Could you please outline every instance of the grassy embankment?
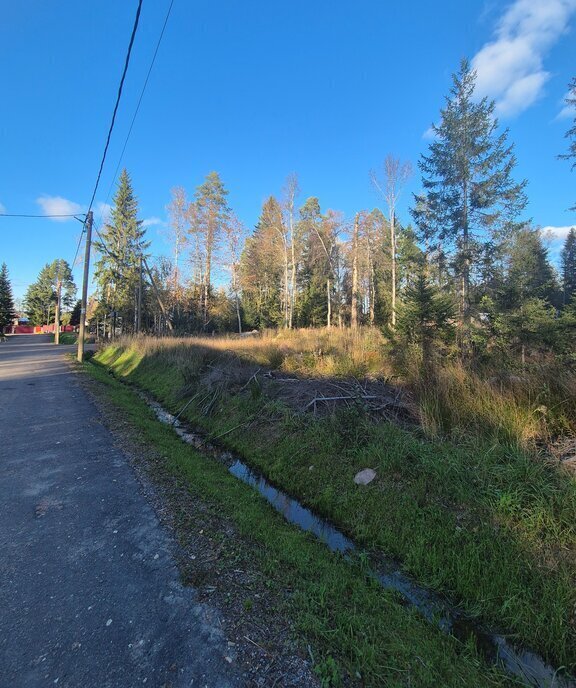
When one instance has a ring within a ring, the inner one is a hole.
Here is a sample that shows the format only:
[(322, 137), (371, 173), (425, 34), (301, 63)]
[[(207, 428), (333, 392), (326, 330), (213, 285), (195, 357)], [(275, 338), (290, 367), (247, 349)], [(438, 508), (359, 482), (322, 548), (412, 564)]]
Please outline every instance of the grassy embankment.
[[(385, 591), (365, 574), (363, 561), (350, 562), (328, 551), (326, 547), (288, 523), (248, 486), (235, 479), (222, 464), (207, 459), (191, 447), (182, 443), (172, 430), (158, 421), (143, 400), (128, 387), (106, 373), (105, 368), (88, 362), (84, 369), (106, 387), (109, 399), (140, 435), (165, 461), (169, 470), (185, 481), (188, 489), (211, 508), (232, 521), (241, 536), (253, 543), (249, 556), (252, 569), (258, 572), (266, 587), (277, 592), (273, 599), (285, 599), (281, 612), (294, 621), (296, 633), (304, 648), (308, 645), (323, 687), (346, 685), (401, 687), (511, 686), (516, 684), (493, 667), (487, 666), (474, 649), (444, 635), (414, 612), (405, 608), (393, 593)], [(220, 552), (221, 557), (232, 557), (236, 566), (238, 559), (235, 543), (228, 542)]]
[[(123, 378), (145, 388), (175, 411), (202, 389), (184, 416), (241, 454), (273, 482), (331, 520), (365, 547), (395, 556), (419, 582), (443, 592), (468, 611), (513, 634), (557, 664), (576, 667), (576, 483), (536, 454), (537, 443), (573, 422), (561, 394), (570, 394), (570, 381), (559, 378), (535, 395), (539, 372), (510, 382), (482, 380), (454, 365), (439, 372), (433, 388), (422, 387), (417, 406), (423, 426), (411, 429), (384, 422), (375, 423), (354, 407), (323, 418), (296, 412), (263, 396), (254, 381), (241, 392), (216, 381), (214, 370), (231, 365), (238, 371), (245, 365), (247, 383), (256, 364), (303, 375), (392, 375), (392, 369), (383, 356), (383, 344), (374, 333), (354, 339), (350, 334), (294, 333), (279, 339), (233, 340), (154, 340), (145, 338), (119, 343), (97, 354), (97, 361)], [(378, 479), (365, 489), (356, 488), (351, 478), (366, 465), (377, 470)]]

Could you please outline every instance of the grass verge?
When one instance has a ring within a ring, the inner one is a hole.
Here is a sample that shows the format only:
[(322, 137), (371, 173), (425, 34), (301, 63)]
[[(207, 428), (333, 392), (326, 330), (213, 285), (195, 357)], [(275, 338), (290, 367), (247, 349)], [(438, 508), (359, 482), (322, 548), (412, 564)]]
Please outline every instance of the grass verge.
[[(322, 419), (292, 412), (259, 396), (258, 387), (252, 385), (242, 394), (221, 393), (206, 415), (199, 404), (191, 403), (184, 416), (243, 455), (249, 464), (261, 470), (271, 481), (335, 523), (362, 545), (396, 557), (423, 584), (446, 593), (455, 603), (521, 640), (556, 664), (576, 668), (576, 483), (513, 443), (477, 439), (425, 440), (419, 433), (387, 423), (373, 423), (356, 408)], [(174, 360), (160, 350), (147, 353), (137, 346), (125, 345), (110, 347), (97, 355), (98, 361), (116, 373), (150, 391), (173, 411), (183, 406), (182, 390), (197, 391), (208, 362), (189, 343)], [(377, 469), (378, 479), (365, 489), (357, 489), (352, 480), (357, 471), (367, 466)]]
[(143, 441), (154, 446), (165, 459), (167, 467), (186, 483), (189, 490), (231, 520), (240, 534), (256, 544), (251, 564), (263, 572), (270, 584), (286, 590), (286, 613), (293, 617), (297, 634), (311, 645), (318, 673), (324, 686), (352, 685), (375, 686), (504, 686), (514, 684), (493, 667), (488, 667), (476, 654), (474, 649), (442, 634), (412, 611), (404, 607), (393, 593), (386, 592), (364, 574), (360, 562), (355, 565), (330, 552), (311, 537), (286, 523), (257, 493), (231, 476), (225, 467), (202, 456), (192, 448), (183, 444), (169, 428), (157, 421), (144, 402), (128, 388), (107, 374), (104, 368), (89, 362), (83, 368), (105, 386), (110, 400), (137, 430)]

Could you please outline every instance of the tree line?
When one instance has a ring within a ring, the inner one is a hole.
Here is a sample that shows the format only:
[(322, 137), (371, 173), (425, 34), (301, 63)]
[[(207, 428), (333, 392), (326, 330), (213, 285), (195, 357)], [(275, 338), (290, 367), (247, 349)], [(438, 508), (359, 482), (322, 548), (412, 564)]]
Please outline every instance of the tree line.
[[(80, 320), (80, 302), (75, 299), (77, 290), (69, 263), (63, 259), (56, 259), (41, 269), (36, 280), (28, 288), (22, 301), (25, 314), (30, 325), (39, 325), (55, 323), (56, 305), (60, 294), (60, 323), (65, 325), (69, 324), (78, 325)], [(24, 314), (17, 309), (6, 263), (3, 263), (0, 269), (0, 333), (13, 324), (16, 318)]]
[[(217, 172), (211, 172), (190, 198), (183, 187), (173, 188), (168, 207), (170, 256), (152, 259), (129, 173), (122, 171), (110, 216), (100, 230), (95, 275), (97, 290), (90, 303), (89, 316), (104, 337), (141, 328), (161, 332), (169, 325), (175, 332), (204, 333), (268, 328), (376, 326), (419, 346), (426, 358), (433, 345), (455, 344), (463, 355), (512, 346), (524, 358), (527, 350), (564, 342), (576, 316), (576, 230), (569, 231), (562, 249), (560, 271), (553, 269), (540, 232), (526, 219), (526, 180), (515, 178), (516, 158), (507, 130), (500, 129), (491, 100), (475, 98), (475, 73), (465, 59), (453, 79), (427, 152), (418, 160), (422, 191), (413, 195), (409, 218), (402, 222), (397, 213), (398, 200), (413, 171), (411, 164), (388, 154), (379, 170), (372, 171), (368, 178), (381, 201), (381, 207), (360, 210), (348, 219), (337, 211), (322, 208), (318, 197), (301, 198), (296, 174), (288, 177), (280, 195), (266, 198), (254, 229), (249, 233), (228, 205), (228, 192)], [(39, 312), (50, 301), (34, 290), (25, 298), (29, 314)], [(570, 148), (559, 157), (576, 164), (576, 122), (566, 133)], [(576, 105), (576, 79), (572, 79), (567, 103)]]

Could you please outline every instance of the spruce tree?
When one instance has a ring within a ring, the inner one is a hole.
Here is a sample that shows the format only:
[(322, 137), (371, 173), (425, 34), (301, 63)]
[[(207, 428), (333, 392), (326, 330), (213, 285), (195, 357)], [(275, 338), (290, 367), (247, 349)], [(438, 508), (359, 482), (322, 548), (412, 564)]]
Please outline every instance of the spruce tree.
[(283, 278), (282, 209), (277, 200), (271, 196), (264, 202), (260, 216), (253, 233), (246, 241), (240, 264), (240, 275), (244, 306), (248, 323), (258, 328), (277, 327), (283, 323), (282, 292)]
[(398, 336), (406, 343), (415, 344), (420, 348), (423, 367), (427, 370), (432, 363), (434, 344), (445, 342), (449, 340), (453, 332), (454, 303), (451, 297), (443, 292), (428, 279), (426, 266), (421, 261), (421, 266), (413, 282), (406, 288), (400, 309), (397, 325)]
[(338, 257), (337, 252), (335, 215), (329, 211), (326, 215), (322, 214), (318, 198), (310, 196), (299, 211), (300, 217), (297, 229), (302, 242), (302, 251), (299, 280), (302, 290), (299, 302), (298, 321), (301, 326), (309, 326), (320, 327), (328, 324), (331, 319), (331, 311), (335, 281), (335, 268)]
[(562, 282), (563, 304), (568, 304), (572, 298), (576, 293), (576, 228), (572, 227), (567, 236), (561, 254), (561, 270)]
[(138, 202), (133, 190), (131, 179), (125, 168), (120, 177), (109, 220), (100, 232), (101, 240), (95, 244), (101, 255), (96, 264), (95, 276), (100, 292), (100, 301), (108, 312), (115, 312), (119, 318), (118, 324), (125, 330), (130, 330), (133, 325), (136, 305), (136, 292), (139, 281), (140, 259), (150, 245), (145, 238), (145, 230), (142, 225), (142, 221), (138, 219)]
[(520, 307), (525, 302), (532, 298), (540, 299), (552, 304), (557, 301), (558, 289), (553, 268), (550, 264), (547, 250), (544, 246), (538, 231), (528, 228), (524, 228), (517, 233), (508, 250), (505, 284), (502, 291), (501, 305), (503, 310), (512, 310)]
[(27, 289), (24, 299), (24, 307), (32, 325), (50, 324), (54, 321), (58, 282), (61, 282), (61, 305), (65, 308), (70, 308), (74, 302), (77, 290), (73, 278), (71, 268), (65, 259), (56, 259), (51, 263), (44, 266), (41, 270), (36, 281)]
[(554, 304), (558, 302), (558, 289), (554, 272), (538, 231), (524, 228), (515, 237), (509, 249), (504, 286), (500, 298), (500, 312), (495, 316), (500, 323), (506, 347), (516, 349), (520, 352), (522, 364), (526, 362), (526, 355), (531, 349), (552, 345), (557, 327)]
[[(564, 136), (570, 141), (567, 153), (557, 156), (561, 159), (572, 161), (571, 170), (576, 169), (576, 114), (575, 115), (572, 124)], [(576, 113), (576, 77), (575, 77), (570, 81), (568, 94), (565, 100), (567, 106), (573, 108)], [(576, 211), (576, 203), (571, 209), (572, 211)]]
[(0, 334), (3, 332), (4, 328), (11, 324), (15, 317), (15, 311), (11, 284), (9, 278), (8, 271), (6, 263), (3, 263), (0, 269)]
[(471, 315), (471, 285), (482, 247), (488, 241), (499, 242), (505, 234), (518, 227), (516, 220), (526, 204), (524, 190), (525, 182), (516, 183), (511, 176), (516, 163), (512, 146), (507, 143), (507, 131), (498, 134), (498, 123), (494, 116), (494, 103), (484, 99), (477, 101), (474, 96), (476, 74), (470, 67), (468, 61), (463, 60), (459, 72), (453, 76), (453, 84), (438, 125), (433, 125), (434, 140), (430, 145), (429, 154), (422, 157), (419, 163), (424, 190), (423, 196), (417, 198), (417, 206), (414, 211), (418, 226), (424, 227), (429, 250), (441, 244), (443, 249), (451, 252), (460, 293), (460, 317), (467, 331)]

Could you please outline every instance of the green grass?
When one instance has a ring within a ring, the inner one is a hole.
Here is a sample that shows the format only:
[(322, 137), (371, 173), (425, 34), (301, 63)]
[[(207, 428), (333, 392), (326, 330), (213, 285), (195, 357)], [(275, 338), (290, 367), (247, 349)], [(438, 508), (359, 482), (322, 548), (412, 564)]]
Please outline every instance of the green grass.
[[(576, 483), (512, 442), (476, 440), (464, 435), (461, 440), (426, 440), (418, 433), (387, 423), (375, 424), (353, 409), (324, 420), (296, 414), (258, 397), (257, 391), (251, 396), (221, 396), (208, 416), (192, 403), (185, 417), (216, 437), (239, 425), (239, 429), (221, 439), (280, 487), (331, 520), (363, 546), (397, 557), (406, 569), (423, 584), (446, 593), (453, 602), (503, 630), (511, 633), (558, 665), (576, 668)], [(108, 347), (97, 359), (120, 376), (148, 390), (173, 410), (182, 406), (182, 390), (201, 370), (172, 365), (158, 352), (145, 355), (133, 348)], [(354, 473), (368, 465), (378, 471), (378, 479), (362, 490), (353, 484)]]
[(60, 334), (60, 344), (65, 345), (72, 345), (77, 343), (77, 334), (70, 332), (65, 332)]
[[(396, 687), (505, 686), (514, 684), (493, 667), (488, 667), (476, 654), (475, 650), (443, 634), (413, 611), (404, 607), (393, 593), (385, 591), (364, 573), (361, 562), (354, 564), (329, 551), (312, 537), (289, 525), (256, 491), (232, 477), (223, 465), (204, 457), (180, 440), (170, 428), (158, 422), (146, 404), (129, 388), (113, 378), (99, 365), (84, 363), (84, 369), (105, 386), (109, 398), (138, 432), (141, 440), (154, 448), (174, 474), (185, 480), (189, 490), (233, 522), (240, 535), (254, 543), (251, 563), (267, 577), (271, 585), (290, 592), (286, 599), (284, 612), (294, 621), (296, 632), (304, 644), (310, 644), (317, 671), (326, 687), (340, 685), (342, 680), (355, 685)], [(173, 388), (174, 373), (167, 370), (162, 387), (165, 391)], [(125, 357), (117, 367), (135, 372), (134, 361)]]

